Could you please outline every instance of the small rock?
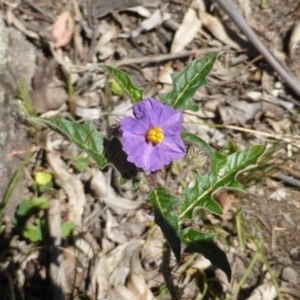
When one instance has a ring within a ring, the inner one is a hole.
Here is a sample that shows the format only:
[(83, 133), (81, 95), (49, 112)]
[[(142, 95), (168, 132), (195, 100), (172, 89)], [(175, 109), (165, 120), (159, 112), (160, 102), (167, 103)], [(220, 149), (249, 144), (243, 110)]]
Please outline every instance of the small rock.
[(298, 275), (296, 271), (291, 267), (287, 266), (289, 267), (285, 267), (282, 272), (281, 276), (282, 280), (287, 281), (296, 281), (298, 277)]

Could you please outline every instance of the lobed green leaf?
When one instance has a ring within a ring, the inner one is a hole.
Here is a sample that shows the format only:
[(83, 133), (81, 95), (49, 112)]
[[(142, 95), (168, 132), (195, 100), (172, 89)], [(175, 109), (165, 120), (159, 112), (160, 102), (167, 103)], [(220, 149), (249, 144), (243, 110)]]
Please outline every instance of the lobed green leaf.
[(100, 67), (102, 68), (112, 76), (116, 81), (119, 85), (120, 88), (127, 94), (128, 94), (131, 99), (131, 102), (134, 104), (141, 101), (142, 99), (143, 90), (138, 88), (134, 86), (129, 76), (125, 73), (124, 72), (106, 65), (101, 65)]
[(264, 150), (263, 146), (258, 145), (253, 147), (248, 151), (241, 151), (228, 156), (223, 155), (215, 151), (215, 156), (211, 161), (211, 169), (207, 174), (200, 176), (196, 174), (196, 182), (194, 187), (189, 189), (184, 190), (185, 201), (179, 206), (179, 220), (186, 218), (187, 219), (192, 219), (195, 209), (204, 208), (216, 214), (221, 215), (222, 213), (222, 209), (218, 203), (214, 201), (213, 194), (218, 190), (222, 188), (233, 188), (243, 190), (243, 186), (236, 180), (236, 175), (250, 166), (256, 164), (257, 160), (262, 154)]
[(16, 210), (16, 215), (20, 217), (28, 216), (32, 214), (34, 210), (45, 210), (49, 208), (49, 206), (48, 199), (44, 197), (32, 198), (34, 197), (30, 197), (23, 200), (22, 201), (18, 207), (17, 212)]
[(181, 243), (179, 234), (179, 230), (178, 217), (176, 213), (172, 207), (180, 201), (177, 197), (170, 195), (167, 189), (160, 187), (153, 190), (147, 197), (146, 202), (150, 203), (154, 206), (154, 211), (155, 223), (160, 227), (172, 250), (178, 262), (180, 261), (181, 257)]
[(181, 134), (181, 138), (185, 141), (196, 146), (200, 149), (206, 152), (210, 157), (214, 157), (214, 153), (210, 146), (203, 140), (197, 136), (193, 134), (185, 132), (182, 132)]
[(37, 226), (33, 226), (27, 225), (25, 226), (22, 233), (24, 238), (32, 242), (39, 242), (43, 240), (43, 232), (45, 232), (46, 228), (46, 226), (45, 221), (44, 221), (40, 219), (36, 219), (35, 223), (36, 225)]
[(163, 104), (164, 103), (174, 107), (176, 109), (182, 109), (180, 110), (188, 109), (194, 111), (198, 111), (198, 105), (193, 102), (192, 98), (197, 89), (201, 86), (206, 85), (206, 78), (212, 69), (217, 57), (218, 53), (212, 53), (205, 56), (194, 61), (185, 67), (184, 72), (177, 73), (173, 73), (171, 76), (173, 84), (173, 90), (168, 93), (162, 93), (157, 96), (162, 100)]
[(103, 154), (104, 149), (103, 142), (103, 138), (96, 129), (91, 121), (89, 121), (84, 124), (78, 124), (78, 123), (63, 119), (43, 119), (35, 118), (31, 120), (41, 123), (53, 130), (64, 136), (74, 143), (79, 149), (89, 154), (95, 161), (100, 168), (106, 167), (107, 161)]
[(214, 242), (214, 235), (206, 233), (199, 232), (191, 228), (187, 228), (181, 231), (181, 239), (183, 243), (187, 245), (186, 249), (183, 251), (186, 253), (199, 253), (203, 255), (206, 259), (210, 260), (211, 264), (220, 269), (225, 273), (227, 277), (229, 282), (231, 281), (231, 276), (232, 274), (230, 265), (227, 259), (226, 255)]

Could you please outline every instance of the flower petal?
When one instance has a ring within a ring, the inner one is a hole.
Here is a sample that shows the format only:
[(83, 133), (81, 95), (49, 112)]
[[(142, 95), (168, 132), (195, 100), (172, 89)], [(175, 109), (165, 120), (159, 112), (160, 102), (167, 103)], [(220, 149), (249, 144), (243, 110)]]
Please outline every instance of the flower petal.
[(120, 124), (122, 132), (127, 132), (127, 131), (133, 134), (141, 135), (145, 136), (148, 130), (148, 124), (147, 120), (141, 119), (135, 119), (131, 117), (127, 117), (120, 121)]
[(142, 168), (145, 170), (149, 170), (149, 163), (151, 154), (153, 147), (152, 143), (147, 143), (144, 137), (140, 137), (136, 135), (133, 135), (129, 133), (124, 133), (122, 136), (123, 151), (124, 150), (128, 156), (127, 160), (133, 163), (138, 167)]
[[(183, 116), (182, 112), (176, 110), (172, 107), (163, 104), (153, 98), (147, 98), (133, 106), (133, 112), (136, 119), (129, 117), (124, 118), (120, 123), (121, 126), (123, 150), (127, 153), (128, 157), (127, 159), (138, 167), (142, 168), (147, 171), (156, 171), (176, 160), (183, 158), (185, 154), (185, 147), (183, 142), (180, 137), (182, 128)], [(162, 142), (157, 145), (147, 141), (146, 136), (147, 132), (155, 127), (159, 127), (163, 129), (164, 138)]]

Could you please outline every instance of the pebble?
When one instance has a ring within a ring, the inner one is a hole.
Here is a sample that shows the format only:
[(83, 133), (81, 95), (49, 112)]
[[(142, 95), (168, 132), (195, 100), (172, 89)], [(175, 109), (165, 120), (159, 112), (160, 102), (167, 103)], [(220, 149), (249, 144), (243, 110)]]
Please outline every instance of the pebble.
[(298, 273), (291, 267), (288, 266), (284, 268), (281, 275), (282, 280), (291, 282), (292, 281), (297, 281), (298, 275)]

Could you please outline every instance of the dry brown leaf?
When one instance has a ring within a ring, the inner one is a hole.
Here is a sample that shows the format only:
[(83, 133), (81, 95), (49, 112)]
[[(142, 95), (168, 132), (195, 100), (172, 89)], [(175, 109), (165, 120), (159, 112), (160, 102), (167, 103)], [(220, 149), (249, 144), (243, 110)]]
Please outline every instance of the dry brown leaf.
[(246, 299), (249, 300), (266, 300), (273, 299), (276, 297), (277, 293), (274, 285), (269, 283), (266, 283), (259, 286), (254, 290), (249, 298)]
[(39, 35), (33, 31), (27, 29), (21, 21), (16, 17), (11, 8), (8, 8), (6, 16), (7, 23), (10, 25), (12, 24), (20, 31), (27, 36), (31, 37), (32, 38), (38, 39), (39, 37)]
[(134, 252), (132, 256), (131, 264), (130, 269), (130, 273), (129, 277), (127, 281), (127, 286), (130, 291), (139, 299), (144, 300), (152, 300), (154, 297), (145, 280), (144, 274), (145, 272), (141, 265), (140, 258), (140, 250), (138, 247)]
[(243, 15), (244, 15), (246, 20), (250, 26), (254, 29), (258, 28), (257, 27), (255, 20), (253, 16), (252, 8), (251, 5), (251, 1), (249, 0), (238, 0), (239, 4), (239, 7), (242, 11)]
[(232, 219), (232, 209), (233, 205), (236, 201), (236, 200), (235, 196), (230, 194), (226, 191), (221, 191), (221, 192), (216, 194), (215, 197), (216, 201), (220, 204), (223, 209), (223, 213), (222, 217), (223, 221), (227, 221), (231, 219)]
[(64, 46), (68, 44), (70, 41), (74, 32), (75, 27), (75, 23), (70, 11), (65, 11), (59, 16), (53, 25), (52, 30), (52, 34), (55, 40), (55, 48), (59, 48)]
[(231, 101), (230, 106), (219, 105), (218, 107), (219, 111), (220, 114), (224, 124), (226, 125), (233, 124), (239, 124), (244, 126), (245, 127), (251, 127), (253, 123), (255, 117), (258, 112), (262, 112), (263, 110), (263, 106), (261, 102), (251, 103), (249, 103), (245, 101), (235, 100), (237, 101)]
[(51, 152), (52, 150), (52, 144), (50, 140), (50, 136), (48, 134), (47, 143), (47, 148), (50, 152), (47, 152), (47, 159), (53, 173), (55, 181), (58, 185), (64, 189), (68, 197), (69, 220), (73, 222), (76, 225), (81, 225), (82, 221), (82, 217), (86, 200), (83, 185), (79, 178), (75, 175), (69, 173), (67, 166), (60, 156)]
[[(66, 278), (69, 286), (71, 290), (75, 287), (77, 287), (81, 285), (84, 281), (84, 279), (87, 274), (88, 265), (87, 262), (88, 262), (86, 258), (81, 255), (77, 249), (72, 246), (68, 246), (68, 247), (64, 249), (64, 263)], [(54, 297), (51, 299), (59, 299)]]
[(128, 241), (128, 237), (124, 234), (121, 233), (119, 224), (116, 220), (111, 213), (109, 209), (107, 209), (106, 213), (107, 217), (106, 228), (106, 233), (108, 238), (113, 241), (120, 244), (123, 244)]
[(136, 250), (140, 248), (143, 243), (143, 241), (132, 240), (122, 245), (123, 247), (120, 248), (121, 251), (118, 251), (116, 257), (114, 254), (114, 259), (113, 264), (116, 267), (111, 268), (112, 272), (109, 278), (109, 282), (112, 289), (110, 293), (118, 294), (124, 296), (121, 298), (114, 298), (117, 299), (127, 299), (131, 300), (136, 299), (136, 300), (140, 299), (135, 296), (125, 285), (128, 276), (130, 272), (131, 259), (133, 254)]
[(97, 47), (100, 47), (105, 45), (111, 41), (111, 40), (116, 38), (118, 34), (118, 31), (116, 26), (109, 26), (108, 30), (107, 30), (103, 33), (102, 34), (97, 45)]
[(195, 37), (202, 24), (195, 9), (191, 7), (189, 7), (185, 14), (184, 18), (183, 18), (182, 22), (176, 32), (171, 46), (171, 53), (176, 53), (182, 51)]
[(124, 9), (127, 11), (131, 11), (136, 13), (145, 18), (149, 18), (151, 16), (151, 12), (148, 9), (143, 6), (135, 6), (137, 7), (132, 7)]
[[(103, 253), (99, 253), (97, 258), (96, 259), (95, 267), (94, 272), (92, 276), (92, 283), (90, 289), (90, 294), (96, 295), (96, 299), (106, 299), (107, 294), (109, 290), (109, 286), (108, 279), (110, 269), (107, 263), (107, 258), (105, 254)], [(97, 295), (95, 294), (98, 293)]]
[(93, 108), (88, 107), (84, 107), (76, 105), (75, 110), (75, 114), (76, 116), (85, 120), (96, 120), (100, 119), (101, 115), (102, 115), (102, 111), (100, 107), (91, 107)]
[(70, 289), (68, 285), (65, 271), (64, 260), (64, 256), (61, 247), (62, 234), (61, 229), (62, 223), (61, 218), (60, 199), (50, 199), (49, 204), (48, 215), (48, 223), (49, 237), (51, 242), (52, 242), (50, 254), (51, 263), (50, 264), (50, 273), (52, 284), (60, 288), (58, 289), (53, 289), (53, 297), (60, 299), (62, 293), (69, 293)]
[(101, 37), (98, 42), (96, 46), (96, 52), (98, 52), (98, 56), (99, 60), (104, 60), (115, 53), (115, 46), (111, 41), (117, 38), (118, 32), (117, 27), (112, 25), (113, 26), (109, 26), (104, 32), (103, 31)]
[(99, 170), (93, 177), (90, 182), (90, 187), (94, 194), (102, 201), (112, 209), (118, 214), (124, 214), (128, 212), (132, 211), (136, 209), (141, 205), (141, 201), (132, 201), (122, 197), (118, 196), (109, 183), (104, 174)]
[(74, 33), (74, 46), (76, 53), (81, 60), (83, 60), (84, 59), (86, 54), (85, 51), (83, 43), (83, 39), (81, 33), (81, 27), (78, 25), (76, 25)]
[(75, 66), (73, 62), (70, 58), (69, 56), (64, 55), (62, 49), (56, 49), (53, 42), (49, 42), (49, 48), (53, 57), (57, 63), (61, 65), (62, 70), (71, 76), (71, 81), (73, 85), (77, 80), (78, 80), (79, 76), (76, 72), (72, 72), (73, 69), (74, 71)]
[(149, 18), (143, 21), (141, 25), (142, 29), (148, 31), (160, 25), (165, 21), (171, 18), (171, 15), (168, 13), (162, 12), (161, 9), (157, 9)]
[(288, 46), (289, 50), (289, 54), (292, 59), (294, 55), (294, 53), (299, 44), (300, 38), (300, 21), (299, 21), (297, 22), (296, 22), (292, 30)]
[(240, 48), (239, 44), (237, 43), (229, 37), (222, 22), (217, 18), (203, 11), (199, 11), (200, 19), (203, 24), (214, 36), (216, 38), (226, 45), (228, 45), (233, 48), (239, 50)]

